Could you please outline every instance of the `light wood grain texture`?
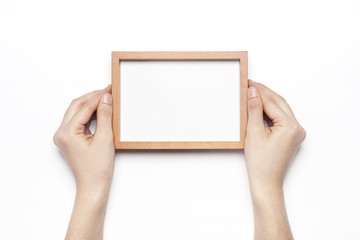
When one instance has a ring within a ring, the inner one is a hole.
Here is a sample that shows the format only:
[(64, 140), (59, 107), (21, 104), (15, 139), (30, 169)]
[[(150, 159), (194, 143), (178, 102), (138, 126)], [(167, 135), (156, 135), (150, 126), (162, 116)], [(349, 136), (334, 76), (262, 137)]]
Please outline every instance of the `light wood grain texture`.
[[(247, 99), (248, 77), (248, 55), (247, 51), (229, 51), (225, 52), (220, 51), (216, 52), (112, 52), (112, 84), (113, 106), (113, 127), (115, 148), (118, 149), (243, 149), (246, 135), (247, 117)], [(164, 142), (122, 142), (120, 139), (120, 96), (121, 81), (120, 76), (120, 68), (121, 60), (240, 60), (240, 116), (240, 141), (198, 141), (178, 142), (174, 141)]]

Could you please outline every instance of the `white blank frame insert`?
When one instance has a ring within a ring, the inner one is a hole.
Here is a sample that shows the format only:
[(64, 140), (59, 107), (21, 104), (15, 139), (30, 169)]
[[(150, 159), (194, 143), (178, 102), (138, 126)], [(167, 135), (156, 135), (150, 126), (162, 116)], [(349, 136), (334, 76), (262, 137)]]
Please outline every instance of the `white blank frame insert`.
[(242, 149), (244, 144), (246, 125), (246, 103), (247, 79), (247, 52), (113, 52), (112, 59), (113, 124), (115, 148), (120, 149)]
[(120, 127), (119, 132), (121, 141), (240, 141), (240, 62), (235, 60), (221, 61), (208, 60), (160, 61), (147, 61), (139, 60), (137, 61), (122, 61), (120, 67), (121, 86), (120, 91)]

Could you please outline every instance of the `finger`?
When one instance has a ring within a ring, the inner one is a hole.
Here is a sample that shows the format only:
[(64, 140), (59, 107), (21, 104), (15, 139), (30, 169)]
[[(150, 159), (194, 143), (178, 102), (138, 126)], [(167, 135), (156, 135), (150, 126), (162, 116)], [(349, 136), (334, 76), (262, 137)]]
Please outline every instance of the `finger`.
[(249, 87), (248, 90), (248, 100), (247, 102), (248, 116), (247, 133), (254, 132), (260, 132), (265, 130), (265, 127), (263, 115), (263, 104), (259, 94), (258, 93), (257, 89), (254, 87)]
[(90, 128), (92, 121), (96, 120), (96, 110), (92, 115), (89, 121), (85, 126), (85, 134), (92, 134), (90, 130)]
[(74, 99), (67, 110), (64, 115), (63, 120), (61, 125), (66, 125), (64, 124), (68, 123), (84, 104), (94, 97), (104, 95), (102, 94), (111, 92), (111, 85), (109, 85), (104, 89), (100, 90), (96, 90), (92, 92), (86, 94), (78, 98)]
[(280, 125), (289, 119), (290, 119), (289, 115), (286, 113), (274, 99), (270, 94), (272, 94), (263, 86), (262, 86), (258, 83), (251, 81), (249, 81), (249, 86), (257, 87), (256, 88), (261, 98), (263, 103), (264, 112), (270, 119), (274, 125)]
[(101, 139), (101, 141), (113, 141), (112, 122), (112, 95), (108, 93), (107, 93), (102, 96), (102, 97), (97, 109), (97, 124), (94, 138), (97, 139)]
[(273, 124), (270, 118), (264, 113), (263, 118), (264, 116), (264, 122), (266, 123), (266, 127), (270, 128), (274, 125)]
[(93, 95), (91, 99), (88, 99), (86, 103), (79, 108), (81, 109), (79, 109), (68, 123), (71, 129), (77, 129), (81, 128), (86, 127), (86, 125), (90, 120), (97, 109), (99, 104), (100, 98), (101, 100), (102, 95), (96, 94), (97, 95)]
[(249, 83), (250, 86), (254, 86), (260, 91), (262, 98), (264, 101), (264, 103), (268, 103), (272, 102), (279, 107), (290, 117), (295, 119), (295, 116), (292, 110), (284, 98), (266, 86), (260, 83), (256, 82), (250, 80)]

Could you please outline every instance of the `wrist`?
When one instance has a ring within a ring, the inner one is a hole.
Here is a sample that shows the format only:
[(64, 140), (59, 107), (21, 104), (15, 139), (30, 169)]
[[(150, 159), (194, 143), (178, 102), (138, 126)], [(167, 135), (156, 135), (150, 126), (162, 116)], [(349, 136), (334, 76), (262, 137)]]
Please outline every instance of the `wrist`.
[(80, 205), (82, 209), (87, 209), (87, 211), (92, 211), (96, 214), (100, 214), (104, 213), (108, 202), (108, 193), (98, 192), (93, 192), (77, 191), (76, 195), (75, 204), (76, 205)]
[(278, 201), (279, 199), (283, 199), (284, 196), (282, 184), (250, 184), (250, 190), (252, 199), (255, 204), (261, 204), (268, 203), (274, 201)]
[(108, 194), (108, 191), (109, 193), (112, 182), (112, 176), (99, 177), (95, 176), (77, 176), (75, 177), (76, 187), (77, 193), (92, 194)]
[(110, 189), (110, 184), (94, 184), (90, 185), (86, 184), (77, 184), (76, 191), (76, 197), (79, 198), (83, 199), (87, 199), (88, 201), (95, 202), (107, 201), (109, 195)]
[(293, 239), (286, 211), (284, 196), (283, 192), (283, 188), (278, 186), (268, 187), (252, 189), (251, 193), (254, 216), (255, 239), (263, 239), (266, 235), (266, 238), (273, 239)]

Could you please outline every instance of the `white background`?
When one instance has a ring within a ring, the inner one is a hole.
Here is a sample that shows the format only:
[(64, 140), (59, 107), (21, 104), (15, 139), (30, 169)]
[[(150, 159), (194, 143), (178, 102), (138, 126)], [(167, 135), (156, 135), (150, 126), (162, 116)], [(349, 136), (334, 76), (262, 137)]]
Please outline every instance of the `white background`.
[[(222, 50), (249, 50), (249, 77), (274, 89), (286, 98), (307, 132), (307, 137), (289, 171), (285, 184), (287, 208), (295, 239), (360, 239), (360, 160), (359, 151), (360, 83), (360, 62), (359, 1), (309, 1), (196, 1), (192, 0), (174, 1), (157, 0), (153, 1), (24, 1), (0, 0), (0, 96), (1, 100), (0, 151), (0, 239), (63, 239), (72, 208), (75, 193), (74, 182), (70, 170), (52, 142), (52, 136), (60, 123), (63, 114), (72, 99), (92, 90), (105, 87), (110, 81), (111, 50), (145, 51)], [(130, 151), (117, 153), (115, 173), (105, 226), (105, 239), (251, 239), (253, 230), (252, 209), (242, 151)]]
[(120, 141), (240, 141), (240, 61), (121, 61), (120, 66)]

